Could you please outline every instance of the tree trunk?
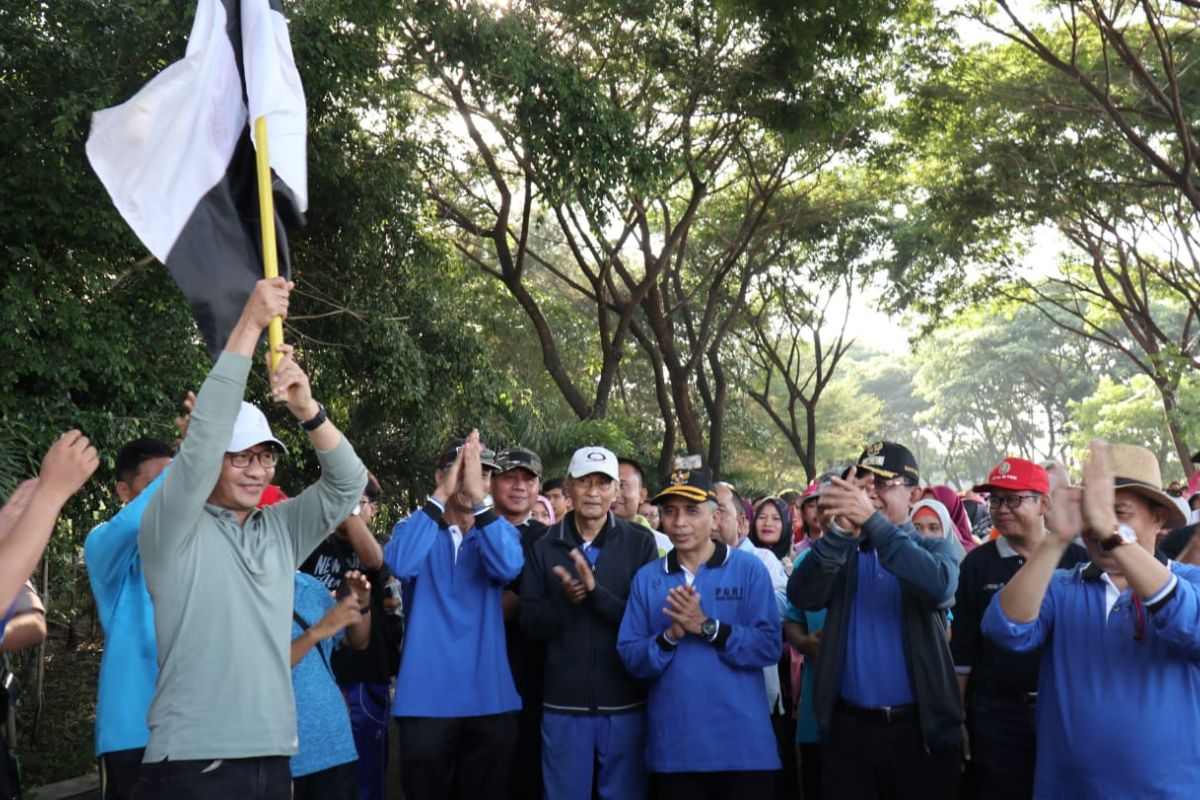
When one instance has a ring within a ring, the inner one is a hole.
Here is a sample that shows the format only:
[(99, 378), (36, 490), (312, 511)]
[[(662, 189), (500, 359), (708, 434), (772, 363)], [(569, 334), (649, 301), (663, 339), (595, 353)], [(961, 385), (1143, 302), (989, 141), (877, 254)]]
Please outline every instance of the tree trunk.
[(1176, 395), (1176, 387), (1164, 382), (1155, 382), (1161, 397), (1165, 421), (1170, 437), (1185, 477), (1190, 474), (1190, 465), (1191, 453), (1177, 419), (1178, 411)]

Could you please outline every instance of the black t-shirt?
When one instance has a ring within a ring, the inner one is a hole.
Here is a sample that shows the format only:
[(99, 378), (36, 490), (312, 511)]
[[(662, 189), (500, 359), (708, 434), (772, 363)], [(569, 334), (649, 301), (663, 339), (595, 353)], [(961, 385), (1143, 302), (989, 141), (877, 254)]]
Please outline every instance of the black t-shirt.
[(1176, 560), (1190, 541), (1200, 525), (1192, 524), (1172, 531), (1165, 535), (1158, 545), (1159, 552), (1168, 559)]
[(330, 535), (318, 545), (300, 567), (300, 571), (313, 576), (333, 592), (341, 586), (343, 574), (349, 570), (362, 570), (361, 563), (357, 555), (352, 549), (348, 542), (334, 535)]
[(313, 552), (300, 567), (300, 571), (313, 576), (332, 591), (341, 586), (343, 574), (349, 570), (362, 570), (371, 583), (371, 636), (367, 647), (361, 651), (345, 646), (337, 648), (333, 653), (332, 666), (336, 678), (341, 685), (355, 682), (388, 683), (398, 670), (402, 623), (401, 618), (389, 613), (383, 606), (383, 600), (388, 596), (386, 586), (390, 574), (385, 564), (379, 571), (364, 570), (360, 560), (347, 541), (331, 534)]
[[(1008, 583), (1026, 561), (1001, 537), (972, 550), (961, 563), (959, 580), (953, 612), (951, 650), (956, 668), (970, 667), (972, 692), (989, 692), (1005, 694), (1037, 691), (1041, 650), (1019, 653), (1003, 649), (983, 636), (980, 629), (981, 619), (994, 595)], [(1059, 569), (1068, 569), (1089, 560), (1086, 549), (1076, 543), (1067, 548), (1059, 564)]]
[[(506, 647), (515, 686), (522, 699), (524, 707), (537, 709), (541, 707), (545, 643), (525, 637), (521, 632), (515, 617), (505, 622)], [(530, 517), (516, 527), (519, 534), (526, 565), (533, 545), (544, 536), (548, 529), (546, 525)], [(505, 588), (519, 594), (521, 575)]]

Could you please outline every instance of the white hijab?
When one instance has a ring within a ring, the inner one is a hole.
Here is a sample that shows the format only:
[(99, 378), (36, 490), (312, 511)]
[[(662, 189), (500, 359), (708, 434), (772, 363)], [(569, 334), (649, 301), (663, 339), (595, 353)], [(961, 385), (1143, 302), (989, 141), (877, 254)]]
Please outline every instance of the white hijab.
[(957, 561), (961, 562), (965, 555), (965, 551), (958, 539), (957, 535), (948, 510), (944, 504), (934, 499), (924, 499), (914, 504), (910, 512), (910, 522), (915, 514), (922, 508), (929, 508), (937, 514), (941, 524), (944, 538), (951, 543)]

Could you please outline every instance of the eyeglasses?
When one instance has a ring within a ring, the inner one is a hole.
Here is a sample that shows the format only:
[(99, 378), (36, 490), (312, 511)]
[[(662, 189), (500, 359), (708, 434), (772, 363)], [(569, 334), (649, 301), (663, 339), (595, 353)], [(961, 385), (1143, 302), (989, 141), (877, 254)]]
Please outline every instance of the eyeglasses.
[(877, 493), (885, 491), (889, 488), (897, 486), (904, 486), (908, 485), (907, 479), (903, 477), (899, 477), (888, 479), (879, 476), (875, 476), (870, 484)]
[(1003, 496), (992, 495), (988, 497), (987, 505), (990, 510), (997, 510), (1003, 505), (1008, 509), (1014, 511), (1027, 499), (1035, 499), (1041, 497), (1041, 495), (1035, 494), (1015, 494)]
[(257, 461), (260, 466), (265, 469), (271, 469), (275, 467), (280, 459), (278, 453), (273, 450), (268, 449), (256, 453), (250, 452), (241, 452), (228, 454), (231, 465), (236, 468), (243, 469), (249, 467), (253, 461)]

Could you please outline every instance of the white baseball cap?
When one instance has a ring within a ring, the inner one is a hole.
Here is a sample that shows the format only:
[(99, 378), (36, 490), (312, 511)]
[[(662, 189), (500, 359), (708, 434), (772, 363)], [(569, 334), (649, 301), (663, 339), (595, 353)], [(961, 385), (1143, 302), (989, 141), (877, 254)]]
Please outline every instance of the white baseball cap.
[(253, 404), (243, 401), (234, 424), (233, 432), (226, 452), (235, 453), (243, 451), (255, 445), (266, 442), (270, 442), (278, 446), (283, 452), (287, 452), (286, 448), (282, 442), (273, 436), (271, 429), (264, 413)]
[(600, 473), (606, 475), (614, 480), (619, 480), (618, 460), (615, 454), (606, 448), (597, 446), (588, 446), (576, 450), (572, 457), (568, 470), (568, 475), (572, 478), (580, 478), (590, 474)]

